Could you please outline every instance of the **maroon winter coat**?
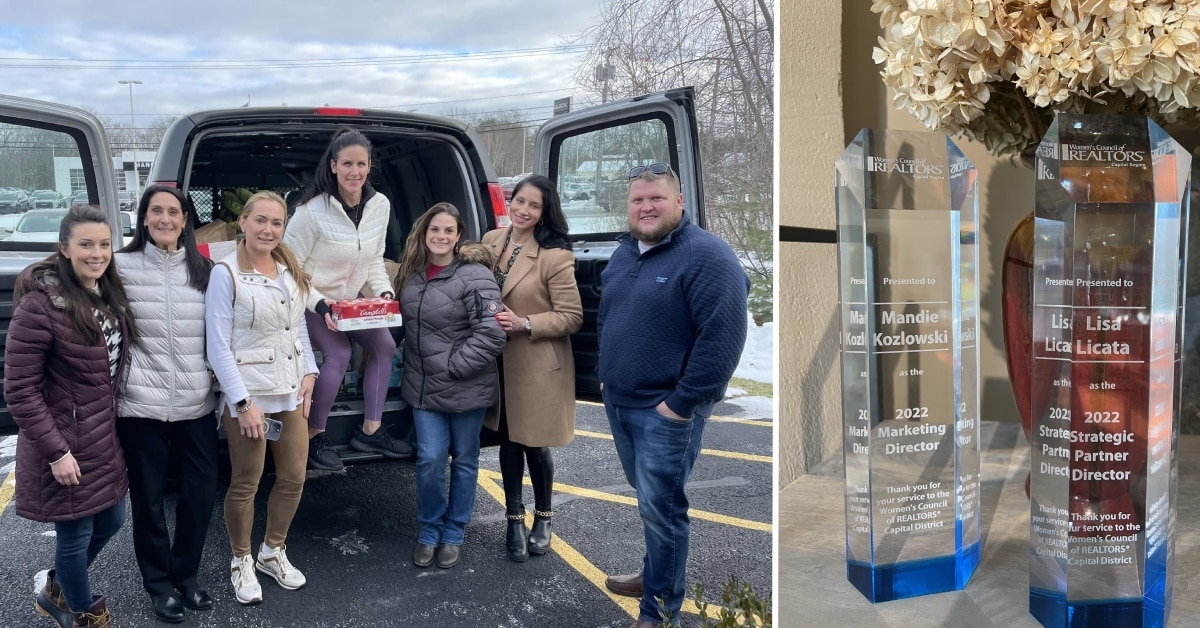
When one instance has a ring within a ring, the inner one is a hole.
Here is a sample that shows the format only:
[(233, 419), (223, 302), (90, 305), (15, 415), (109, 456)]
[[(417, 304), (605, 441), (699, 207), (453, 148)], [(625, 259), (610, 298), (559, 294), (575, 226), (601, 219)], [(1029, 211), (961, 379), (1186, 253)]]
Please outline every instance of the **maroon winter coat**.
[[(117, 385), (128, 356), (128, 331), (122, 328), (122, 356), (117, 378), (110, 376), (107, 347), (102, 337), (91, 343), (75, 330), (59, 294), (57, 277), (50, 273), (35, 275), (26, 269), (16, 281), (26, 291), (16, 306), (7, 334), (4, 363), (4, 395), (19, 430), (17, 445), (15, 507), (17, 515), (40, 522), (73, 520), (98, 513), (118, 502), (127, 492), (126, 468), (115, 427)], [(49, 463), (62, 457), (70, 449), (83, 474), (77, 486), (62, 486), (54, 479)]]

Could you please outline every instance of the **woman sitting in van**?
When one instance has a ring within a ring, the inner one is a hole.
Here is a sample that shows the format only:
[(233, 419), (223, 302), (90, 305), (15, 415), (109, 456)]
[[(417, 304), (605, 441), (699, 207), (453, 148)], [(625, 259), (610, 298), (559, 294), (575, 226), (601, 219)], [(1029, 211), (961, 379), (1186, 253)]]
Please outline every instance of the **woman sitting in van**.
[[(135, 554), (145, 590), (151, 597), (153, 613), (161, 620), (174, 623), (184, 620), (184, 608), (203, 611), (213, 607), (212, 599), (196, 581), (217, 490), (218, 462), (218, 436), (205, 349), (205, 293), (212, 264), (197, 248), (190, 218), (192, 207), (186, 197), (176, 188), (154, 185), (147, 188), (139, 201), (133, 240), (115, 255), (116, 267), (124, 283), (140, 333), (140, 342), (131, 349), (128, 371), (119, 394), (117, 426), (128, 470)], [(166, 478), (173, 463), (180, 467), (181, 490), (175, 506), (175, 533), (173, 542), (166, 521)]]
[[(499, 290), (490, 269), (492, 260), (487, 248), (479, 244), (459, 244), (465, 226), (457, 209), (450, 203), (437, 203), (417, 220), (407, 240), (396, 283), (404, 324), (404, 369), (401, 390), (404, 399), (413, 409), (417, 440), (417, 487), (419, 535), (412, 562), (419, 567), (427, 567), (436, 560), (440, 568), (449, 568), (457, 564), (466, 526), (472, 518), (477, 482), (481, 430), (486, 409), (498, 401), (497, 358), (504, 346), (505, 336), (494, 316), (502, 310)], [(449, 494), (447, 499), (446, 468), (448, 454), (451, 458)]]
[(412, 455), (411, 447), (382, 429), (382, 419), (396, 345), (388, 327), (342, 332), (337, 329), (330, 313), (330, 301), (357, 298), (364, 284), (378, 296), (394, 298), (383, 258), (386, 231), (392, 208), (388, 199), (369, 185), (371, 142), (357, 130), (343, 129), (336, 133), (317, 166), (313, 183), (302, 195), (284, 239), (311, 280), (306, 317), (312, 345), (322, 353), (323, 361), (308, 422), (310, 438), (308, 464), (313, 469), (340, 470), (343, 464), (324, 434), (329, 416), (351, 358), (351, 340), (364, 348), (366, 359), (363, 381), (364, 419), (349, 443), (353, 449), (399, 458)]
[(16, 306), (8, 329), (4, 367), (4, 395), (19, 432), (17, 440), (15, 510), (23, 518), (54, 524), (55, 564), (35, 602), (36, 610), (65, 626), (109, 627), (112, 622), (105, 596), (92, 597), (87, 570), (112, 536), (122, 527), (125, 518), (126, 468), (116, 434), (116, 394), (137, 329), (118, 274), (112, 264), (112, 235), (106, 214), (95, 206), (81, 206), (70, 209), (60, 223), (57, 253), (27, 268), (17, 278), (13, 297)]
[[(254, 570), (270, 575), (283, 589), (294, 590), (306, 585), (306, 577), (291, 564), (285, 552), (285, 538), (300, 501), (305, 478), (308, 439), (307, 421), (317, 369), (305, 326), (304, 305), (310, 282), (291, 252), (281, 243), (286, 217), (285, 203), (278, 194), (263, 191), (248, 198), (238, 222), (244, 235), (235, 252), (217, 263), (212, 270), (206, 296), (207, 355), (223, 391), (221, 406), (231, 465), (230, 485), (223, 506), (232, 551), (231, 580), (237, 600), (245, 605), (262, 601), (262, 592)], [(271, 443), (276, 478), (268, 500), (265, 537), (256, 560), (251, 558), (251, 532), (254, 520), (254, 500), (264, 468), (267, 440)]]

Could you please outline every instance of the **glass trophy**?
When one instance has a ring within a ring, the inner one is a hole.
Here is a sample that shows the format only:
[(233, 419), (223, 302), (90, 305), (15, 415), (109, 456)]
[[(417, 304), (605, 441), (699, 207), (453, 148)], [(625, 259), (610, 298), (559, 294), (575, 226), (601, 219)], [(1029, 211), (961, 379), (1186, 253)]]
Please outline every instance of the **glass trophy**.
[(1033, 300), (1030, 577), (1030, 612), (1046, 627), (1164, 626), (1172, 600), (1177, 465), (1174, 461), (1177, 444), (1183, 311), (1183, 277), (1191, 166), (1189, 153), (1155, 123), (1141, 116), (1059, 114), (1041, 142), (1035, 160), (1036, 191)]
[(977, 169), (944, 133), (861, 130), (835, 166), (840, 294), (842, 390), (848, 580), (872, 603), (963, 588), (978, 564), (980, 553), (978, 316), (977, 223)]

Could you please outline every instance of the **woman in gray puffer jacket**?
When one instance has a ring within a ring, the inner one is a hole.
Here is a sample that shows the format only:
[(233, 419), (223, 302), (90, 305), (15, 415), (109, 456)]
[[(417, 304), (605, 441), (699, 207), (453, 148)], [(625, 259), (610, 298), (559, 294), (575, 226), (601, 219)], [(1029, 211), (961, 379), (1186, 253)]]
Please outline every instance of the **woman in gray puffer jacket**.
[[(499, 393), (496, 362), (506, 338), (494, 315), (502, 309), (499, 290), (491, 270), (491, 253), (480, 244), (459, 244), (465, 225), (457, 209), (449, 203), (437, 203), (416, 221), (407, 241), (396, 283), (405, 330), (402, 396), (413, 409), (417, 440), (417, 473), (419, 536), (413, 558), (415, 566), (428, 567), (436, 559), (439, 567), (449, 568), (457, 564), (465, 528), (473, 516), (480, 444), (479, 437), (486, 409), (497, 402)], [(448, 500), (444, 476), (448, 455), (453, 458)]]

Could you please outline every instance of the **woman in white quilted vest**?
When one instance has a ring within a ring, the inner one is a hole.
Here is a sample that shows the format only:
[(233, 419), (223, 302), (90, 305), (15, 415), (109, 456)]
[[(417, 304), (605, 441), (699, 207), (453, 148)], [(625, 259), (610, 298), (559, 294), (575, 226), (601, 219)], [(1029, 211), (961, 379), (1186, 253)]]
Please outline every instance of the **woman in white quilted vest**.
[[(213, 601), (196, 580), (217, 489), (218, 443), (210, 376), (205, 359), (205, 295), (212, 263), (197, 251), (188, 199), (177, 189), (154, 185), (146, 189), (139, 201), (133, 238), (113, 259), (122, 280), (139, 330), (140, 342), (131, 347), (129, 365), (119, 393), (117, 428), (128, 470), (135, 552), (144, 587), (151, 599), (154, 614), (165, 622), (183, 621), (185, 609), (208, 610)], [(165, 516), (166, 479), (171, 466), (179, 468), (180, 492), (175, 508), (175, 534), (172, 540)]]
[[(298, 506), (304, 485), (308, 443), (307, 422), (317, 370), (303, 312), (311, 283), (286, 245), (281, 244), (286, 218), (286, 202), (276, 193), (265, 191), (254, 194), (246, 202), (239, 223), (244, 236), (233, 253), (213, 266), (206, 296), (207, 353), (222, 390), (221, 408), (231, 463), (230, 485), (223, 505), (233, 557), (230, 577), (236, 599), (245, 605), (262, 601), (262, 591), (255, 570), (270, 576), (284, 589), (294, 590), (306, 585), (305, 576), (292, 565), (285, 551), (287, 533)], [(254, 500), (263, 471), (268, 441), (271, 447), (276, 479), (268, 498), (265, 536), (255, 560), (251, 557), (251, 535), (254, 519)], [(277, 433), (267, 418), (282, 425)]]
[(412, 456), (413, 450), (406, 442), (392, 437), (381, 424), (396, 344), (388, 327), (342, 332), (337, 330), (329, 311), (331, 301), (358, 298), (364, 286), (376, 296), (395, 298), (383, 259), (388, 222), (392, 212), (389, 199), (369, 186), (371, 141), (359, 131), (344, 128), (336, 133), (317, 166), (314, 180), (301, 197), (284, 239), (310, 277), (313, 285), (307, 299), (307, 323), (313, 347), (322, 354), (321, 377), (313, 393), (313, 403), (309, 419), (309, 467), (319, 470), (340, 470), (344, 464), (324, 434), (328, 418), (351, 358), (351, 340), (365, 349), (365, 368), (362, 380), (364, 411), (362, 426), (355, 430), (350, 442), (351, 449), (398, 458)]

